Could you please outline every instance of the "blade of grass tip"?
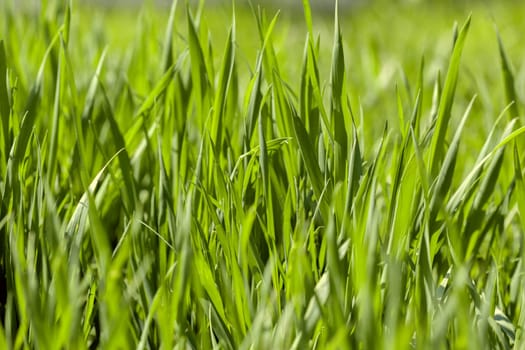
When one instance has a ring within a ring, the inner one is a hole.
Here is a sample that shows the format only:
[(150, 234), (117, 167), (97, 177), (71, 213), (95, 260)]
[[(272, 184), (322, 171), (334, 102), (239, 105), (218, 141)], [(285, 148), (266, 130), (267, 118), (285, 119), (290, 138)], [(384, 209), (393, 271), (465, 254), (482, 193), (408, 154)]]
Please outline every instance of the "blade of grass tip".
[[(9, 99), (8, 91), (7, 66), (7, 58), (4, 41), (2, 40), (0, 43), (0, 114), (3, 137), (4, 145), (4, 152), (8, 152), (10, 148), (11, 141), (10, 130), (10, 113), (11, 107)], [(7, 153), (6, 155), (6, 161), (7, 159)]]
[(313, 27), (312, 14), (310, 4), (310, 0), (302, 0), (304, 15), (309, 35), (309, 40), (313, 40)]
[(57, 159), (57, 150), (59, 133), (60, 125), (60, 114), (62, 98), (61, 99), (63, 81), (62, 74), (62, 45), (59, 50), (58, 59), (58, 63), (56, 80), (55, 84), (55, 95), (52, 116), (52, 125), (49, 150), (48, 168), (49, 174), (48, 180), (51, 185), (55, 180), (56, 167)]
[(178, 0), (172, 0), (172, 4), (171, 4), (167, 27), (166, 28), (165, 39), (163, 48), (162, 59), (162, 63), (163, 61), (162, 67), (164, 72), (168, 71), (173, 64), (173, 34), (175, 26), (175, 17)]
[(440, 99), (436, 124), (432, 141), (430, 153), (430, 173), (433, 177), (437, 175), (440, 164), (445, 155), (444, 152), (446, 132), (449, 125), (459, 71), (461, 55), (465, 42), (471, 20), (470, 15), (461, 29), (455, 42), (448, 69), (442, 94)]
[[(255, 123), (260, 109), (262, 94), (260, 90), (263, 68), (263, 63), (265, 50), (278, 18), (279, 14), (278, 12), (270, 23), (263, 39), (263, 43), (257, 58), (255, 73), (249, 85), (249, 90), (250, 92), (248, 102), (247, 123), (247, 127), (245, 131), (245, 151), (249, 150), (249, 140), (250, 140), (255, 128)], [(259, 30), (262, 30), (260, 24), (259, 25)], [(257, 16), (259, 24), (259, 19)]]
[(199, 102), (197, 105), (197, 115), (203, 116), (203, 107), (202, 102), (206, 94), (208, 78), (204, 52), (203, 48), (199, 39), (198, 30), (198, 25), (193, 18), (189, 6), (186, 7), (186, 17), (188, 28), (188, 42), (191, 60), (191, 74), (193, 86), (195, 89), (196, 97)]
[(312, 83), (313, 79), (309, 76), (312, 74), (318, 75), (317, 66), (316, 62), (310, 62), (311, 57), (310, 52), (310, 45), (312, 45), (310, 35), (308, 34), (304, 49), (300, 83), (299, 103), (300, 105), (300, 114), (305, 121), (310, 137), (312, 143), (316, 144), (320, 134), (319, 108), (316, 99), (315, 101)]
[(405, 118), (402, 100), (401, 97), (398, 85), (396, 83), (395, 91), (396, 89), (397, 105), (397, 109), (399, 121), (399, 128), (401, 132), (401, 135), (403, 139), (407, 139), (405, 122)]
[(432, 97), (432, 101), (430, 113), (430, 120), (431, 122), (424, 135), (423, 134), (422, 144), (426, 146), (432, 139), (432, 134), (436, 127), (439, 104), (441, 98), (442, 90), (441, 76), (441, 72), (438, 70), (436, 78), (433, 89)]
[[(88, 205), (88, 196), (87, 191), (85, 191), (74, 210), (72, 215), (66, 227), (66, 232), (70, 234), (76, 231), (76, 226), (79, 225), (82, 218), (85, 213), (85, 210)], [(118, 156), (118, 154), (124, 150), (120, 150), (110, 158), (104, 166), (94, 177), (87, 188), (91, 193), (95, 193), (95, 192), (104, 179), (105, 172), (110, 165)]]
[(72, 0), (68, 0), (70, 1), (67, 1), (64, 18), (63, 28), (62, 33), (62, 37), (64, 44), (66, 48), (68, 47), (70, 35), (71, 21), (72, 4)]
[(331, 124), (335, 142), (334, 145), (334, 168), (335, 182), (343, 181), (345, 174), (345, 169), (344, 165), (347, 158), (347, 135), (345, 125), (344, 116), (342, 110), (342, 104), (346, 97), (343, 93), (345, 86), (345, 73), (344, 52), (342, 40), (341, 29), (339, 23), (338, 0), (335, 4), (334, 33), (334, 41), (332, 53), (331, 80), (332, 89), (331, 104), (332, 119)]
[[(319, 77), (318, 61), (315, 47), (313, 39), (309, 41), (308, 48), (308, 75), (311, 80), (311, 84), (310, 86), (313, 90), (313, 96), (315, 99), (321, 118), (324, 127), (330, 130), (329, 118), (324, 105), (324, 102), (321, 91), (321, 85)], [(331, 143), (335, 142), (334, 141), (332, 133), (327, 133)]]
[(505, 148), (500, 148), (495, 154), (490, 164), (477, 191), (473, 204), (472, 209), (481, 209), (483, 205), (485, 205), (496, 188), (498, 184), (497, 185), (497, 180), (503, 165), (504, 153)]
[(260, 7), (258, 7), (258, 11), (254, 12), (256, 19), (259, 36), (263, 43), (261, 50), (261, 52), (264, 52), (264, 62), (265, 68), (268, 72), (272, 72), (273, 69), (279, 74), (279, 67), (271, 41), (270, 36), (273, 31), (273, 28), (277, 20), (280, 15), (280, 10), (277, 11), (269, 25), (267, 25), (267, 19), (265, 11)]
[(229, 32), (223, 59), (223, 62), (219, 78), (219, 82), (218, 91), (216, 92), (210, 133), (212, 141), (215, 146), (215, 151), (218, 155), (222, 147), (222, 131), (224, 127), (223, 117), (231, 83), (235, 64), (235, 15), (233, 16), (231, 28)]
[(423, 56), (421, 59), (418, 80), (416, 100), (412, 117), (411, 124), (413, 129), (415, 133), (416, 138), (419, 139), (420, 135), (420, 125), (422, 106), (423, 102), (424, 90), (424, 73), (425, 61)]
[(511, 107), (509, 109), (509, 119), (519, 116), (519, 111), (517, 94), (515, 88), (515, 81), (511, 63), (509, 59), (505, 50), (503, 42), (497, 27), (495, 28), (498, 42), (498, 46), (500, 58), (502, 75), (503, 75), (503, 80), (507, 102), (507, 104), (511, 104)]
[(14, 170), (17, 164), (23, 157), (28, 145), (28, 141), (33, 129), (37, 113), (37, 109), (40, 98), (41, 91), (43, 83), (44, 73), (45, 67), (47, 60), (60, 37), (60, 29), (53, 38), (46, 51), (42, 60), (34, 83), (30, 91), (26, 106), (26, 113), (21, 125), (19, 134), (14, 147), (13, 168)]

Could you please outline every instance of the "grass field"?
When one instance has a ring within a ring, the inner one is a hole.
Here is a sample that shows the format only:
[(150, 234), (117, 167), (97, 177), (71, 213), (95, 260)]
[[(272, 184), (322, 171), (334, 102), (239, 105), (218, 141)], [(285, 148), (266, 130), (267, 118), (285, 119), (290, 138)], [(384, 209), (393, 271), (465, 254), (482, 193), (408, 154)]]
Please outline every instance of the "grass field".
[(182, 0), (165, 10), (146, 4), (139, 9), (106, 9), (76, 5), (73, 1), (44, 1), (40, 9), (23, 10), (7, 0), (0, 4), (0, 349), (212, 349), (525, 349), (525, 208), (524, 155), (525, 47), (522, 42), (524, 5), (517, 2), (391, 4), (384, 2), (324, 16), (310, 10), (306, 0), (302, 12), (239, 6), (186, 5)]

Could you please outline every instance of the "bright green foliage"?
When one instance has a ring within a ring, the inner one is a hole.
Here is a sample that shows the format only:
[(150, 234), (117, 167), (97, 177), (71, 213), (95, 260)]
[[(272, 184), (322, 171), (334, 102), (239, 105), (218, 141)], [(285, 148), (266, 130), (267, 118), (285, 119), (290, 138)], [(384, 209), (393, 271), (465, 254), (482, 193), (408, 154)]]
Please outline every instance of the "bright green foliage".
[[(504, 28), (500, 34), (475, 24), (479, 14), (460, 16), (465, 23), (446, 35), (446, 46), (437, 41), (414, 53), (442, 33), (441, 23), (453, 24), (439, 5), (421, 5), (422, 16), (363, 25), (395, 10), (407, 12), (403, 6), (359, 11), (359, 16), (336, 10), (330, 17), (318, 18), (309, 1), (302, 1), (304, 20), (262, 8), (212, 8), (175, 0), (165, 16), (144, 4), (136, 28), (130, 28), (125, 14), (108, 14), (109, 20), (86, 23), (73, 1), (43, 1), (40, 10), (28, 9), (9, 0), (0, 2), (0, 348), (73, 349), (101, 348), (106, 349), (411, 349), (521, 349), (525, 347), (525, 199), (523, 133), (523, 67), (512, 68), (517, 50), (508, 43), (520, 36)], [(440, 33), (420, 35), (415, 28), (431, 18)], [(519, 11), (496, 7), (510, 18)], [(224, 12), (232, 18), (224, 24)]]

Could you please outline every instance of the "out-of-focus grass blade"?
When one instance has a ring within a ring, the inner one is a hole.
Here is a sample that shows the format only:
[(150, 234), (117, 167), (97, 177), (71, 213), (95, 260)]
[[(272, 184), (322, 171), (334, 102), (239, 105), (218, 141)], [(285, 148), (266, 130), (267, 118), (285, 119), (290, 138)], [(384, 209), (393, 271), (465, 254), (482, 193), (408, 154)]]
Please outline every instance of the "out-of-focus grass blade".
[(91, 241), (93, 245), (96, 258), (100, 271), (100, 277), (103, 281), (106, 277), (107, 270), (111, 257), (111, 253), (108, 236), (103, 224), (101, 218), (98, 208), (96, 206), (95, 198), (88, 188), (86, 188), (86, 192), (88, 201), (88, 215), (90, 222), (90, 233)]
[(416, 162), (419, 173), (420, 174), (421, 184), (423, 188), (424, 196), (428, 204), (430, 192), (429, 179), (427, 170), (425, 166), (421, 150), (416, 139), (414, 132), (412, 128), (410, 128), (410, 132), (413, 143), (416, 158)]
[(438, 114), (430, 151), (430, 174), (435, 177), (439, 170), (440, 164), (445, 155), (444, 152), (446, 132), (449, 125), (459, 71), (461, 54), (463, 49), (470, 24), (471, 18), (469, 17), (461, 29), (455, 42), (453, 51), (450, 60), (448, 71), (446, 76), (442, 94), (439, 104)]
[(421, 118), (422, 108), (424, 93), (424, 84), (423, 86), (425, 64), (424, 57), (421, 60), (418, 79), (417, 92), (414, 109), (413, 111), (411, 123), (413, 129), (417, 140), (419, 140), (420, 134), (420, 124)]
[(498, 42), (498, 46), (500, 58), (502, 75), (503, 75), (503, 80), (507, 102), (510, 106), (509, 111), (509, 119), (519, 116), (518, 97), (515, 88), (515, 80), (510, 61), (505, 50), (503, 41), (496, 27), (496, 33)]
[(69, 43), (71, 29), (71, 25), (72, 5), (72, 0), (68, 0), (65, 11), (63, 29), (63, 35), (62, 37), (66, 48), (68, 47)]
[(313, 27), (312, 14), (310, 5), (309, 0), (302, 0), (304, 15), (308, 30), (309, 34), (309, 38), (313, 39)]
[(405, 134), (406, 133), (405, 120), (405, 116), (403, 108), (403, 104), (400, 92), (399, 93), (399, 88), (396, 84), (397, 107), (397, 111), (399, 122), (399, 128), (400, 128), (403, 139), (407, 138)]
[(60, 121), (62, 86), (63, 82), (62, 73), (62, 64), (63, 59), (62, 50), (62, 46), (60, 49), (58, 60), (57, 74), (55, 84), (55, 95), (52, 118), (52, 125), (49, 150), (49, 158), (48, 162), (49, 172), (49, 177), (48, 179), (51, 183), (55, 181), (55, 177), (57, 157), (57, 149), (60, 126)]
[(11, 108), (8, 94), (8, 90), (7, 67), (7, 60), (5, 46), (3, 39), (0, 43), (0, 117), (2, 121), (1, 125), (4, 145), (4, 152), (7, 159), (7, 152), (9, 152), (11, 142), (10, 131), (10, 112)]
[(507, 315), (498, 307), (496, 307), (495, 310), (494, 315), (494, 319), (495, 323), (499, 326), (505, 335), (506, 335), (511, 346), (514, 345), (516, 334), (516, 329)]
[(178, 0), (172, 0), (168, 21), (167, 27), (166, 28), (165, 39), (164, 43), (162, 56), (163, 60), (163, 70), (166, 71), (172, 66), (174, 62), (173, 53), (173, 34), (175, 26), (175, 17)]

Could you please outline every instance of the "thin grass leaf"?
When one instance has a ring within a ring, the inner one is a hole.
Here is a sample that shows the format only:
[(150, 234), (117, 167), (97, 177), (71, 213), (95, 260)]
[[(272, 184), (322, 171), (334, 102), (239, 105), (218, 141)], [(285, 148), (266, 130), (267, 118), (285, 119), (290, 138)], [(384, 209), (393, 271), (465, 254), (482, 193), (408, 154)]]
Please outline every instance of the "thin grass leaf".
[(465, 43), (466, 36), (469, 30), (471, 18), (469, 17), (459, 32), (457, 39), (454, 42), (454, 48), (450, 60), (449, 66), (439, 104), (436, 126), (432, 140), (430, 155), (430, 174), (436, 176), (441, 162), (445, 155), (444, 152), (445, 138), (451, 116), (451, 112), (458, 78), (461, 54)]
[(437, 177), (436, 183), (433, 189), (433, 195), (430, 204), (430, 209), (431, 217), (435, 217), (443, 202), (445, 196), (449, 191), (451, 185), (458, 152), (459, 144), (464, 126), (469, 116), (476, 97), (475, 95), (471, 100), (456, 130), (455, 134), (447, 152), (440, 172)]
[(13, 169), (21, 161), (29, 143), (29, 139), (34, 127), (37, 115), (37, 109), (41, 94), (44, 75), (44, 71), (48, 58), (53, 50), (60, 37), (60, 31), (56, 33), (48, 47), (41, 62), (35, 82), (32, 87), (25, 107), (26, 113), (23, 119), (13, 152)]
[(506, 101), (509, 106), (509, 120), (514, 118), (520, 115), (518, 105), (519, 100), (518, 99), (515, 87), (515, 80), (510, 61), (505, 50), (504, 46), (503, 41), (497, 28), (496, 29), (496, 34), (497, 36), (499, 53), (504, 86), (505, 90)]
[(126, 148), (124, 137), (120, 130), (118, 125), (114, 117), (114, 112), (104, 87), (100, 81), (100, 89), (104, 98), (104, 115), (109, 123), (112, 136), (116, 146), (119, 151), (118, 153), (118, 157), (121, 173), (124, 181), (125, 189), (123, 193), (124, 203), (128, 213), (132, 213), (136, 206), (137, 202), (137, 194), (131, 163), (130, 158)]
[(228, 100), (228, 96), (235, 66), (235, 17), (233, 17), (232, 26), (229, 32), (221, 70), (219, 78), (219, 84), (218, 89), (216, 92), (212, 119), (210, 129), (211, 140), (215, 146), (215, 151), (217, 155), (221, 148), (222, 140), (222, 132), (225, 121), (224, 122), (224, 117), (226, 102)]
[(525, 183), (523, 177), (523, 169), (521, 165), (519, 151), (516, 144), (514, 144), (514, 175), (516, 183), (516, 191), (515, 191), (518, 208), (519, 216), (522, 229), (525, 233)]
[(168, 23), (166, 27), (166, 31), (165, 36), (162, 55), (163, 69), (164, 72), (168, 71), (174, 63), (173, 52), (173, 33), (175, 29), (175, 17), (178, 0), (172, 0), (169, 14)]
[(11, 106), (8, 93), (9, 87), (8, 88), (7, 60), (5, 46), (3, 39), (0, 42), (0, 115), (2, 122), (1, 124), (2, 128), (2, 134), (4, 146), (4, 157), (7, 158), (7, 152), (9, 151), (11, 142), (10, 119), (10, 114)]
[(55, 82), (55, 94), (53, 111), (52, 120), (52, 126), (50, 139), (49, 154), (48, 166), (50, 170), (49, 181), (55, 181), (55, 176), (57, 161), (57, 151), (58, 139), (60, 124), (60, 111), (62, 90), (62, 86), (64, 83), (62, 77), (62, 48), (61, 46), (58, 61), (57, 74)]
[[(319, 167), (312, 144), (310, 143), (308, 135), (301, 120), (297, 115), (293, 115), (293, 127), (296, 139), (299, 146), (299, 151), (306, 167), (307, 172), (315, 194), (318, 199), (322, 198), (324, 178)], [(322, 210), (323, 214), (328, 212), (328, 200), (325, 200), (323, 205), (324, 209)]]

